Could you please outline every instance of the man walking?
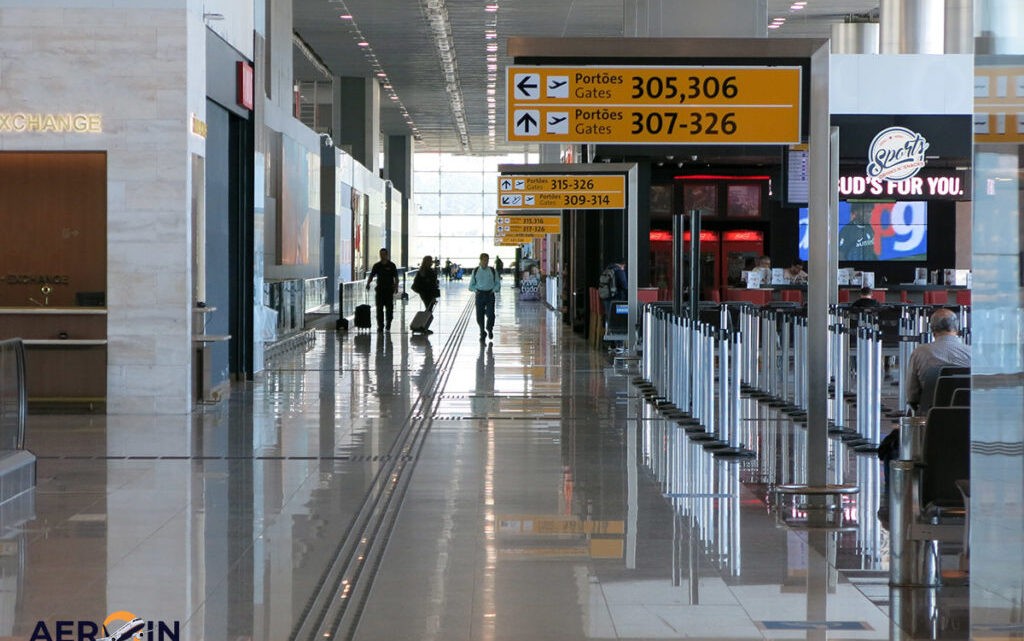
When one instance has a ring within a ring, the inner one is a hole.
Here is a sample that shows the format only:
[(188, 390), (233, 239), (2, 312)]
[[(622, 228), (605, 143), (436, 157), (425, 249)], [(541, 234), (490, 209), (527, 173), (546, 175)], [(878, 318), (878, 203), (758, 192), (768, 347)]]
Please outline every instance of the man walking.
[(479, 266), (473, 270), (468, 289), (476, 294), (475, 298), (477, 322), (480, 328), (480, 342), (485, 343), (488, 337), (493, 340), (493, 328), (495, 320), (495, 293), (500, 291), (501, 282), (494, 268), (488, 266), (489, 260), (489, 254), (481, 253)]
[(394, 302), (394, 296), (398, 289), (399, 280), (396, 265), (389, 260), (389, 254), (387, 249), (383, 248), (379, 252), (380, 260), (374, 264), (367, 282), (367, 291), (376, 276), (377, 281), (375, 301), (376, 307), (377, 329), (379, 333), (390, 330), (393, 316)]

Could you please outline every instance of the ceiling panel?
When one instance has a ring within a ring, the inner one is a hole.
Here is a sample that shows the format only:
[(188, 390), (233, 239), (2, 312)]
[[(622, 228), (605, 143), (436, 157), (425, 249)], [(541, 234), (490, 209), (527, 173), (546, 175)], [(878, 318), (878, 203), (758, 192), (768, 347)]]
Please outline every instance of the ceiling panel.
[[(624, 0), (447, 0), (446, 4), (470, 139), (469, 149), (462, 149), (445, 86), (441, 62), (420, 0), (294, 0), (294, 29), (336, 75), (368, 77), (374, 73), (374, 55), (401, 102), (408, 111), (420, 137), (418, 149), (491, 153), (522, 149), (521, 145), (503, 144), (503, 70), (511, 61), (505, 56), (505, 39), (511, 36), (566, 37), (621, 36)], [(791, 0), (768, 0), (768, 17), (786, 16), (784, 27), (768, 32), (771, 37), (828, 37), (831, 23), (877, 10), (878, 0), (811, 0), (803, 11), (790, 10)], [(498, 35), (497, 145), (489, 145), (486, 92), (487, 73), (485, 28), (495, 23)], [(382, 130), (387, 134), (411, 134), (399, 106), (383, 93), (381, 115)], [(360, 34), (370, 43), (370, 49), (359, 48), (356, 43)], [(487, 12), (484, 7), (494, 1), (501, 5), (497, 13)], [(351, 14), (354, 20), (342, 20), (339, 15)]]

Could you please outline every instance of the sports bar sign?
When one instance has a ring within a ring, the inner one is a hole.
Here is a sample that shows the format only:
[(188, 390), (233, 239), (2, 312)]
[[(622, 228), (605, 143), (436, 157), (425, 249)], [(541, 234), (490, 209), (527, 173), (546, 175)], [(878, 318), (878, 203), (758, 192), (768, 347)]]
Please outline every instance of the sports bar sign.
[(507, 141), (527, 142), (651, 144), (792, 144), (801, 142), (801, 67), (627, 66), (585, 67), (509, 66), (506, 71)]

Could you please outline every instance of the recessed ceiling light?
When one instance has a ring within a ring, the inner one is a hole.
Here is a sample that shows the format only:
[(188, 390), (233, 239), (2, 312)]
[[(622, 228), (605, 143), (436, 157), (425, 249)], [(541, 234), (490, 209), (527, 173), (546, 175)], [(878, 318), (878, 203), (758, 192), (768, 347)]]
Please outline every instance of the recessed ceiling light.
[(339, 16), (339, 18), (345, 20), (352, 20), (353, 16), (349, 14), (343, 14)]
[(369, 43), (365, 41), (359, 41), (358, 43), (357, 41), (357, 46), (362, 47), (368, 47), (369, 45)]
[(496, 12), (499, 8), (498, 4), (494, 3), (496, 4), (490, 4), (485, 6), (485, 11), (490, 12)]

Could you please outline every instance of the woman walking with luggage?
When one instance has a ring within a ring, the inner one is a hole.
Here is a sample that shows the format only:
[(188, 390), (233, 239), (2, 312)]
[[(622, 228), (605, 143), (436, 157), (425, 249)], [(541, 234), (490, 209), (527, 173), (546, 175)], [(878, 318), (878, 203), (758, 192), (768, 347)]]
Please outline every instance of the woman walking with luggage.
[(432, 320), (432, 310), (440, 294), (438, 276), (433, 267), (433, 258), (427, 254), (423, 259), (412, 284), (412, 288), (420, 297), (425, 307), (425, 311), (415, 315), (411, 328), (414, 333), (432, 333), (429, 329), (429, 325)]

